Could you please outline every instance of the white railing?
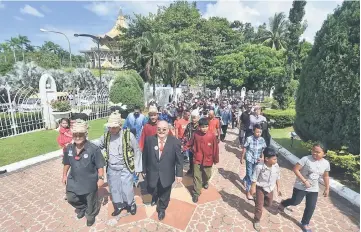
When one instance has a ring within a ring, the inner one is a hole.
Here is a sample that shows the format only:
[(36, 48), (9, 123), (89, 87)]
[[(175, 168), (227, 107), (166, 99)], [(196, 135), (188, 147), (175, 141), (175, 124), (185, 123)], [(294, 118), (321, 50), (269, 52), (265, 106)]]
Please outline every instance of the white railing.
[[(8, 84), (0, 86), (0, 138), (4, 138), (38, 130), (47, 128), (45, 117), (49, 117), (49, 113), (44, 113), (44, 105), (41, 101), (39, 91), (29, 87), (22, 87), (14, 90)], [(93, 120), (106, 117), (110, 115), (109, 102), (109, 88), (107, 87), (81, 90), (77, 87), (74, 95), (68, 93), (72, 92), (64, 90), (61, 95), (57, 97), (59, 100), (70, 101), (72, 114), (79, 113), (83, 113), (82, 116), (84, 120)], [(45, 104), (50, 104), (48, 101)]]
[(6, 85), (4, 86), (0, 86), (1, 95), (0, 96), (0, 138), (7, 137), (11, 136), (45, 128), (43, 113), (40, 100), (36, 91), (30, 87), (23, 87), (14, 91), (12, 90), (10, 86)]

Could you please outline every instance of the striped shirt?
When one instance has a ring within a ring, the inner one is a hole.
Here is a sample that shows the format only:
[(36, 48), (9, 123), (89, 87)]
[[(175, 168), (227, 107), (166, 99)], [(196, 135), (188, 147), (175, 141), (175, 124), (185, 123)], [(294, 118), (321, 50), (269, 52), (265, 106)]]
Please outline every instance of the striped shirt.
[(257, 161), (261, 156), (262, 152), (267, 146), (265, 141), (264, 138), (260, 137), (256, 138), (253, 134), (252, 136), (247, 137), (244, 146), (245, 149), (246, 147), (246, 160), (249, 162), (253, 163), (257, 163)]

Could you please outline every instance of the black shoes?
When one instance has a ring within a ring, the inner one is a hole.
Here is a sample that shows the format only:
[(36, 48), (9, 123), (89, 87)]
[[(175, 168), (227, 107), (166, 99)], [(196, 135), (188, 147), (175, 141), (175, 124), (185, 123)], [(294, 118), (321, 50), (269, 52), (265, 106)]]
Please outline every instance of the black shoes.
[(95, 222), (95, 218), (91, 219), (88, 219), (87, 221), (87, 225), (88, 227), (92, 226)]
[(196, 203), (198, 202), (198, 196), (197, 195), (193, 195), (192, 200), (195, 204)]
[(85, 215), (85, 210), (81, 210), (83, 211), (79, 211), (77, 215), (77, 218), (80, 219), (84, 217)]
[(209, 187), (208, 183), (204, 184), (203, 187), (204, 189), (208, 189)]
[(130, 207), (129, 205), (127, 210), (129, 214), (130, 212), (131, 215), (135, 215), (137, 210), (137, 206), (134, 202)]
[(156, 199), (152, 197), (151, 206), (155, 206), (157, 203), (158, 199)]
[(123, 205), (119, 208), (118, 206), (120, 205), (118, 203), (116, 204), (113, 203), (114, 207), (114, 212), (110, 215), (115, 216), (116, 216), (120, 214), (122, 210), (123, 210), (127, 207)]
[(165, 217), (165, 212), (161, 211), (162, 212), (158, 212), (158, 217), (159, 221), (162, 221)]

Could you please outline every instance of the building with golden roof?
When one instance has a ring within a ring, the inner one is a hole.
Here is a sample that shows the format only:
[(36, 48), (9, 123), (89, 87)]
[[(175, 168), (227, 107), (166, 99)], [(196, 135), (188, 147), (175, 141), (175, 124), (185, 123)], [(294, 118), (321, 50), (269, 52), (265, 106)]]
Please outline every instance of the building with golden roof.
[(115, 24), (109, 32), (102, 35), (98, 35), (100, 43), (99, 41), (100, 48), (94, 47), (89, 50), (85, 50), (79, 51), (85, 55), (86, 60), (88, 60), (88, 68), (98, 68), (98, 59), (100, 59), (100, 63), (102, 68), (109, 69), (114, 69), (121, 68), (122, 66), (121, 53), (118, 46), (116, 42), (121, 34), (121, 28), (126, 28), (126, 24), (124, 15), (123, 15), (121, 10), (120, 10)]

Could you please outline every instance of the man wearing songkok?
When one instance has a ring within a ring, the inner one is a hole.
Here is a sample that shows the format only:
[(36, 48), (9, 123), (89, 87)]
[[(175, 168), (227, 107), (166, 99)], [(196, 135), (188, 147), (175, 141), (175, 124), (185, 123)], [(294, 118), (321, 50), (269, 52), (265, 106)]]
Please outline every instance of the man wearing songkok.
[(134, 216), (136, 213), (137, 207), (134, 199), (133, 180), (133, 174), (142, 172), (142, 159), (136, 138), (130, 131), (129, 129), (121, 130), (122, 122), (122, 118), (117, 110), (110, 115), (106, 126), (109, 128), (107, 133), (94, 143), (99, 147), (106, 150), (107, 172), (107, 179), (108, 181), (114, 209), (112, 216), (118, 216), (124, 208)]
[[(87, 226), (92, 226), (95, 221), (95, 217), (99, 211), (98, 194), (98, 187), (101, 187), (104, 183), (104, 171), (105, 161), (100, 149), (86, 139), (88, 127), (85, 121), (81, 120), (76, 120), (73, 125), (72, 130), (73, 139), (74, 143), (68, 145), (65, 150), (63, 160), (64, 167), (63, 170), (63, 177), (62, 181), (66, 186), (66, 192), (67, 200), (73, 207), (77, 209), (77, 216), (79, 219), (86, 216), (87, 220)], [(69, 176), (68, 174), (69, 168), (70, 169)]]

